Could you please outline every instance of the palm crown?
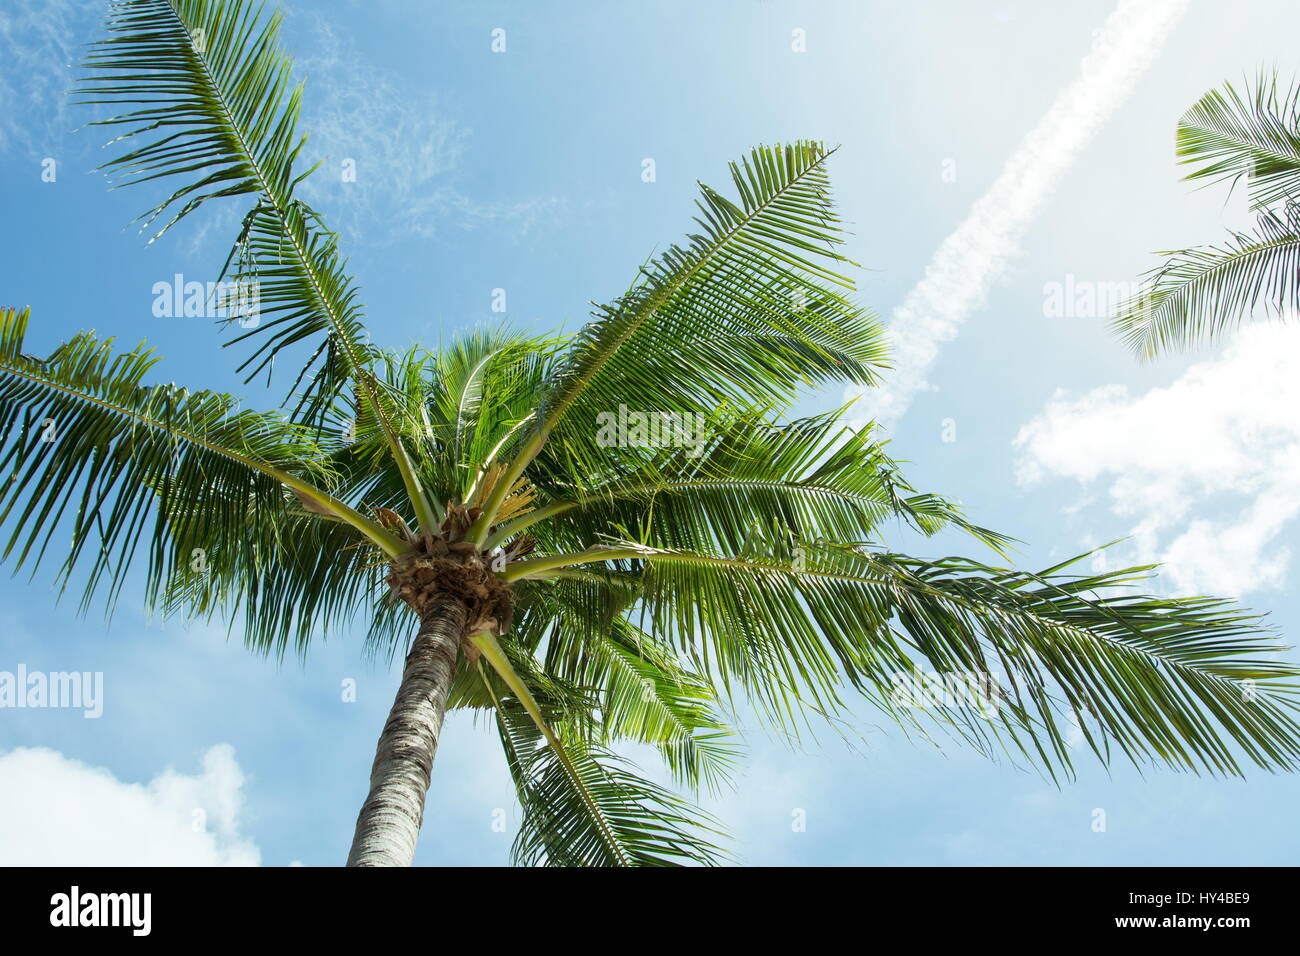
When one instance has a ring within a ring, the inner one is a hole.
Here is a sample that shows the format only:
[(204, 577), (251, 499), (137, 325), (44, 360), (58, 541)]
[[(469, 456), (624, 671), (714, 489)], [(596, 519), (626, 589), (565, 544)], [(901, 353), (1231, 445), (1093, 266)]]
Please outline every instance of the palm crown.
[[(1080, 576), (1064, 565), (1034, 574), (955, 557), (931, 562), (891, 552), (883, 533), (899, 520), (927, 533), (953, 527), (1001, 553), (1009, 539), (967, 522), (947, 500), (911, 489), (871, 432), (842, 428), (837, 410), (792, 421), (787, 413), (800, 389), (836, 382), (876, 384), (886, 357), (877, 321), (853, 302), (825, 167), (832, 151), (812, 141), (758, 149), (730, 167), (732, 198), (702, 185), (695, 234), (641, 270), (627, 291), (576, 334), (542, 337), (501, 330), (471, 334), (440, 351), (386, 352), (370, 344), (335, 236), (298, 196), (299, 96), (277, 42), (277, 23), (240, 0), (119, 0), (91, 57), (83, 99), (132, 107), (102, 123), (119, 129), (128, 151), (107, 165), (126, 182), (170, 181), (174, 190), (146, 216), (166, 228), (210, 200), (241, 196), (251, 205), (228, 262), (228, 276), (260, 289), (260, 321), (236, 334), (250, 379), (294, 347), (306, 358), (281, 411), (250, 412), (228, 395), (149, 383), (157, 357), (82, 332), (42, 360), (24, 352), (27, 311), (0, 312), (0, 406), (9, 479), (0, 499), (9, 561), (36, 567), (61, 527), (72, 532), (61, 575), (85, 577), (84, 602), (115, 597), (134, 558), (147, 561), (147, 599), (175, 613), (241, 617), (249, 645), (276, 654), (362, 619), (377, 647), (407, 646), (409, 621), (417, 623), (395, 705), (382, 735), (350, 862), (360, 865), (410, 862), (445, 708), (492, 713), (524, 812), (514, 854), (522, 862), (608, 865), (713, 862), (723, 857), (716, 823), (675, 792), (643, 777), (616, 752), (622, 741), (652, 744), (685, 789), (724, 785), (739, 755), (729, 716), (741, 700), (786, 732), (841, 713), (861, 694), (907, 729), (945, 728), (977, 747), (1069, 774), (1073, 727), (1097, 756), (1235, 774), (1243, 762), (1289, 770), (1300, 751), (1293, 674), (1256, 618), (1221, 600), (1148, 597), (1134, 588), (1149, 568)], [(920, 671), (997, 676), (997, 688), (922, 708), (898, 695), (899, 677)]]

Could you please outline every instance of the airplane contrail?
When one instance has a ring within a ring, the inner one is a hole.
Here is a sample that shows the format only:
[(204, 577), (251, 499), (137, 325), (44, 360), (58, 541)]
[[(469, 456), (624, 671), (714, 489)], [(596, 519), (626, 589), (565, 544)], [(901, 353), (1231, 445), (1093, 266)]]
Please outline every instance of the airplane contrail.
[(996, 181), (973, 205), (963, 222), (940, 244), (921, 279), (893, 312), (889, 330), (893, 368), (883, 388), (846, 388), (846, 398), (862, 395), (850, 413), (852, 424), (859, 428), (871, 420), (890, 426), (905, 413), (915, 393), (927, 387), (926, 374), (943, 343), (955, 337), (961, 323), (982, 303), (994, 281), (1001, 275), (1040, 206), (1078, 154), (1125, 99), (1160, 52), (1166, 37), (1187, 8), (1187, 0), (1121, 0), (1096, 36), (1091, 53), (1082, 60), (1079, 74), (1056, 98), (1042, 118), (1007, 161)]

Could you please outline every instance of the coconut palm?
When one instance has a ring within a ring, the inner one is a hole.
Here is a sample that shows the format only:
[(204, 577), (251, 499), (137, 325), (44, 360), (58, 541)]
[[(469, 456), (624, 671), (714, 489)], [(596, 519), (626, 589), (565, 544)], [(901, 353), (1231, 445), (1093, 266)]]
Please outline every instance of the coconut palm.
[[(540, 336), (502, 330), (475, 332), (440, 350), (385, 351), (370, 343), (336, 237), (299, 195), (298, 88), (277, 45), (277, 21), (239, 0), (119, 0), (90, 59), (83, 100), (131, 107), (104, 120), (128, 150), (107, 165), (123, 184), (170, 182), (166, 196), (144, 217), (166, 229), (210, 201), (238, 197), (249, 206), (225, 278), (258, 292), (256, 309), (232, 310), (230, 326), (249, 378), (291, 361), (298, 370), (280, 410), (249, 411), (230, 395), (157, 383), (155, 354), (81, 332), (42, 359), (26, 353), (27, 310), (0, 313), (0, 389), (7, 560), (34, 570), (55, 541), (61, 581), (84, 580), (83, 605), (117, 598), (132, 562), (143, 562), (146, 601), (169, 612), (241, 621), (248, 645), (267, 654), (304, 653), (324, 634), (364, 624), (373, 647), (407, 652), (396, 699), (381, 733), (348, 864), (410, 864), (446, 710), (473, 710), (494, 720), (523, 812), (513, 856), (520, 862), (571, 865), (710, 863), (726, 858), (719, 824), (692, 804), (698, 790), (725, 786), (737, 760), (736, 709), (792, 735), (822, 721), (841, 722), (863, 697), (908, 732), (939, 732), (1056, 775), (1071, 773), (1082, 741), (1098, 757), (1232, 775), (1248, 764), (1290, 770), (1300, 752), (1293, 667), (1275, 660), (1273, 639), (1256, 618), (1222, 600), (1149, 597), (1136, 588), (1149, 569), (1080, 575), (1063, 565), (1035, 574), (1001, 566), (1008, 539), (968, 522), (948, 500), (911, 489), (870, 429), (853, 433), (840, 424), (840, 410), (791, 419), (791, 403), (810, 386), (877, 383), (886, 357), (876, 319), (854, 303), (826, 169), (832, 151), (811, 141), (757, 149), (730, 167), (732, 198), (702, 185), (696, 233), (641, 269), (627, 290), (575, 334)], [(902, 524), (930, 534), (948, 528), (994, 550), (995, 561), (908, 558), (883, 543)], [(623, 756), (632, 743), (657, 748), (672, 785), (648, 778)], [(946, 675), (937, 699), (913, 685), (920, 674)]]
[(1274, 318), (1293, 318), (1300, 303), (1300, 87), (1282, 88), (1275, 73), (1262, 73), (1239, 92), (1230, 82), (1206, 94), (1179, 120), (1176, 149), (1181, 163), (1196, 167), (1185, 177), (1192, 181), (1244, 183), (1257, 221), (1253, 230), (1231, 232), (1225, 242), (1164, 253), (1165, 261), (1149, 273), (1140, 294), (1121, 308), (1114, 325), (1133, 349), (1144, 357), (1217, 339), (1258, 314)]

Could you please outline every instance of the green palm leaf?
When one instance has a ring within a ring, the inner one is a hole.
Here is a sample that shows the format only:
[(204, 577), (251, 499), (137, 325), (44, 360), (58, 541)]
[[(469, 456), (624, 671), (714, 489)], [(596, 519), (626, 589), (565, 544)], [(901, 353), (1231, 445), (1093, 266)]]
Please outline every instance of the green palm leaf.
[(775, 534), (809, 544), (822, 540), (854, 541), (880, 535), (887, 519), (898, 519), (929, 535), (948, 527), (959, 528), (1001, 552), (1010, 539), (967, 522), (952, 503), (936, 495), (916, 493), (868, 429), (856, 434), (842, 425), (839, 411), (791, 422), (779, 422), (762, 410), (750, 414), (710, 416), (699, 444), (648, 450), (610, 448), (604, 469), (583, 478), (583, 488), (557, 489), (559, 500), (541, 503), (531, 512), (500, 527), (487, 542), (491, 547), (527, 530), (552, 551), (573, 550), (619, 529), (637, 528), (641, 543), (674, 548), (714, 548), (734, 553), (749, 543)]
[(199, 564), (207, 567), (207, 554), (237, 553), (247, 545), (247, 529), (298, 504), (295, 495), (350, 526), (349, 536), (355, 543), (358, 530), (380, 547), (397, 553), (396, 542), (385, 530), (318, 486), (330, 478), (318, 465), (319, 449), (304, 429), (277, 415), (241, 410), (230, 395), (143, 383), (158, 359), (146, 348), (115, 354), (111, 343), (83, 332), (42, 360), (23, 352), (29, 312), (0, 309), (0, 426), (6, 436), (0, 468), (9, 475), (0, 494), (0, 518), (13, 529), (5, 544), (4, 557), (35, 571), (57, 531), (72, 536), (63, 566), (64, 581), (83, 557), (89, 563), (83, 602), (89, 602), (101, 581), (110, 585), (110, 606), (139, 550), (149, 555), (149, 589), (155, 593), (202, 554)]
[(1221, 90), (1210, 91), (1181, 118), (1177, 132), (1177, 152), (1181, 163), (1198, 167), (1188, 174), (1188, 180), (1246, 182), (1255, 209), (1300, 199), (1300, 86), (1285, 92), (1280, 86), (1277, 75), (1261, 72), (1253, 85), (1240, 92), (1230, 83)]
[(570, 756), (568, 767), (557, 750), (547, 745), (534, 722), (514, 703), (505, 700), (498, 709), (498, 728), (524, 815), (512, 851), (516, 862), (525, 865), (580, 866), (673, 866), (685, 864), (716, 865), (727, 856), (713, 841), (719, 832), (710, 816), (665, 788), (638, 775), (626, 760), (575, 735), (565, 740), (565, 750)]
[[(1279, 649), (1257, 620), (1226, 602), (1203, 598), (1165, 599), (1133, 592), (1147, 568), (1080, 577), (1061, 573), (1061, 566), (1036, 575), (955, 559), (934, 562), (843, 547), (824, 548), (791, 563), (788, 554), (762, 558), (656, 550), (628, 543), (585, 554), (535, 558), (518, 564), (506, 577), (543, 579), (579, 564), (609, 562), (643, 568), (645, 609), (656, 634), (673, 635), (683, 648), (695, 648), (704, 671), (727, 684), (734, 680), (775, 717), (793, 726), (804, 700), (832, 713), (842, 708), (842, 688), (852, 686), (905, 725), (919, 723), (915, 712), (895, 706), (897, 676), (924, 670), (942, 674), (1003, 675), (1004, 705), (986, 727), (1049, 772), (1072, 771), (1065, 723), (1086, 713), (1101, 733), (1082, 732), (1101, 758), (1109, 741), (1134, 763), (1155, 762), (1186, 770), (1240, 774), (1240, 755), (1267, 769), (1292, 769), (1300, 756), (1296, 667), (1269, 659)], [(978, 737), (984, 703), (969, 700), (928, 715)]]
[(1216, 246), (1196, 247), (1167, 254), (1168, 260), (1149, 275), (1143, 293), (1121, 308), (1114, 326), (1134, 351), (1146, 358), (1165, 350), (1189, 347), (1223, 337), (1256, 311), (1278, 318), (1291, 319), (1300, 305), (1300, 236), (1296, 229), (1297, 214), (1293, 209), (1286, 220), (1268, 211), (1260, 212), (1255, 232), (1233, 233), (1228, 241)]
[[(506, 758), (525, 814), (513, 849), (517, 862), (566, 866), (655, 866), (718, 862), (724, 854), (710, 839), (720, 834), (711, 818), (666, 789), (634, 773), (630, 763), (594, 742), (590, 733), (592, 700), (585, 699), (567, 682), (540, 669), (529, 653), (512, 640), (501, 642), (486, 634), (473, 639), (494, 673), (493, 677), (480, 660), (477, 675), (494, 709)], [(462, 681), (462, 703), (470, 703), (473, 695), (465, 692)]]
[(1258, 214), (1254, 231), (1232, 233), (1225, 243), (1162, 253), (1166, 261), (1146, 275), (1141, 293), (1121, 307), (1113, 325), (1133, 350), (1146, 359), (1166, 350), (1187, 348), (1219, 339), (1255, 313), (1290, 319), (1300, 301), (1300, 238), (1297, 233), (1300, 192), (1300, 87), (1283, 92), (1275, 75), (1261, 72), (1254, 84), (1239, 92), (1231, 83), (1208, 93), (1179, 120), (1176, 149), (1181, 163), (1195, 167), (1186, 177), (1190, 180), (1246, 182), (1252, 206)]
[(291, 62), (278, 48), (279, 14), (264, 17), (252, 0), (117, 0), (110, 9), (106, 39), (97, 42), (83, 64), (89, 73), (80, 90), (85, 104), (131, 105), (141, 107), (94, 124), (126, 129), (117, 137), (131, 148), (104, 165), (127, 185), (180, 178), (184, 182), (142, 217), (151, 223), (170, 210), (172, 215), (158, 235), (211, 199), (247, 195), (256, 197), (226, 265), (234, 281), (254, 290), (258, 313), (240, 324), (254, 326), (233, 341), (262, 340), (239, 367), (250, 379), (270, 369), (282, 351), (303, 345), (308, 353), (291, 391), (306, 383), (294, 415), (318, 424), (349, 383), (359, 391), (382, 428), (402, 474), (422, 528), (435, 524), (435, 509), (420, 486), (373, 379), (374, 354), (362, 322), (356, 282), (346, 273), (335, 235), (323, 226), (318, 215), (295, 195), (296, 186), (309, 171), (298, 174), (293, 166), (305, 140), (296, 131), (302, 87), (291, 87)]
[[(579, 474), (603, 467), (609, 450), (596, 439), (596, 417), (623, 407), (679, 415), (710, 415), (720, 406), (750, 407), (787, 403), (799, 387), (837, 381), (873, 384), (884, 356), (883, 337), (873, 318), (833, 289), (852, 285), (829, 267), (850, 262), (836, 250), (844, 235), (831, 199), (826, 164), (832, 151), (815, 142), (755, 149), (749, 159), (731, 167), (737, 202), (702, 184), (696, 221), (701, 229), (684, 247), (674, 246), (643, 272), (637, 284), (615, 303), (604, 307), (578, 336), (556, 371), (554, 387), (544, 396), (535, 427), (513, 454), (507, 485), (540, 455), (539, 469)], [(487, 501), (476, 539), (484, 540), (501, 498)]]
[(248, 0), (220, 3), (205, 0), (123, 0), (112, 4), (106, 26), (107, 38), (96, 43), (84, 61), (88, 74), (79, 90), (83, 103), (139, 107), (93, 124), (124, 129), (116, 139), (130, 148), (104, 165), (124, 186), (178, 178), (184, 181), (143, 216), (147, 224), (170, 214), (157, 236), (209, 200), (246, 195), (255, 199), (236, 247), (246, 278), (266, 279), (258, 335), (271, 335), (258, 371), (282, 348), (324, 330), (329, 332), (335, 358), (353, 372), (368, 365), (353, 284), (341, 271), (332, 237), (293, 193), (302, 176), (293, 168), (306, 138), (296, 132), (302, 87), (292, 86), (290, 60), (278, 49), (280, 14), (263, 17), (258, 6)]
[(588, 691), (599, 719), (584, 728), (580, 713), (574, 712), (566, 720), (583, 729), (589, 738), (607, 747), (627, 740), (656, 747), (676, 781), (696, 789), (702, 783), (716, 793), (729, 779), (737, 763), (738, 752), (734, 733), (721, 717), (716, 694), (710, 682), (683, 666), (671, 647), (639, 628), (624, 615), (640, 586), (623, 587), (600, 576), (575, 572), (573, 576), (529, 591), (528, 603), (516, 630), (516, 639), (544, 654), (542, 666), (547, 675)]

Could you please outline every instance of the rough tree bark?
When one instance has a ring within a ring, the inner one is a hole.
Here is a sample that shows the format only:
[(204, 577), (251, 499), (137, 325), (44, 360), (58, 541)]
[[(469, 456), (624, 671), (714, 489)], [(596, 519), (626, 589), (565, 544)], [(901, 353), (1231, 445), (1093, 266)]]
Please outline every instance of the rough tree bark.
[(392, 709), (378, 741), (368, 796), (360, 812), (346, 866), (410, 866), (422, 821), (431, 772), (459, 650), (467, 625), (467, 609), (463, 601), (446, 594), (431, 599), (421, 618), (419, 631), (406, 658), (402, 679)]

